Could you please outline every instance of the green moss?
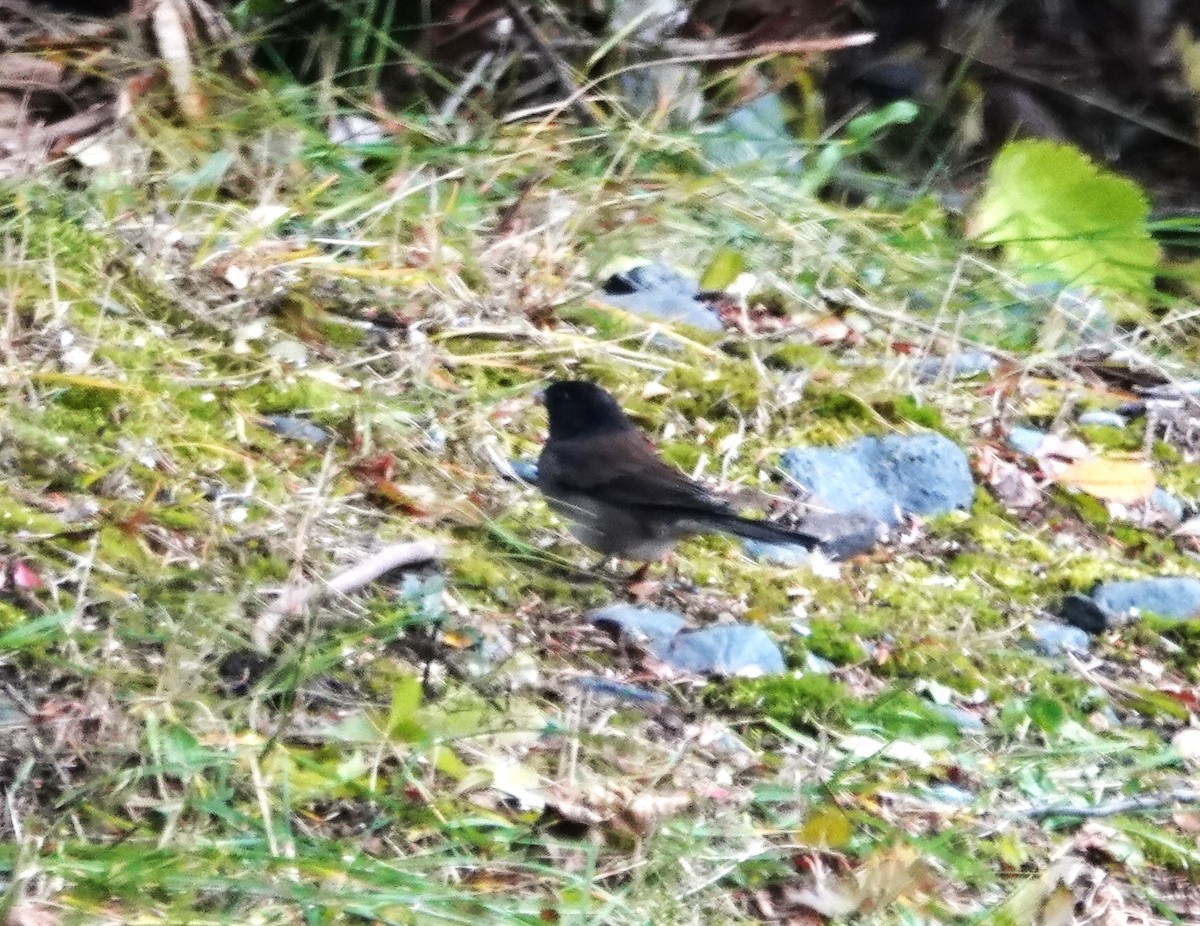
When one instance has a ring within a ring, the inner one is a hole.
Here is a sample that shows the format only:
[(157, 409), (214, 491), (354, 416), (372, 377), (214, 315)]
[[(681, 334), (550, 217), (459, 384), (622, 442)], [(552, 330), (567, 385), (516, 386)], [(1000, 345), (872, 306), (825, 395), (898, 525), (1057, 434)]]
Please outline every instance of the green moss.
[(55, 517), (26, 505), (4, 494), (0, 494), (0, 535), (9, 536), (18, 533), (26, 533), (36, 535), (51, 535), (65, 532), (68, 528)]
[(771, 369), (790, 370), (810, 370), (833, 365), (835, 361), (828, 350), (813, 345), (796, 342), (782, 344), (763, 356), (764, 365)]
[(237, 395), (238, 399), (250, 403), (259, 413), (266, 414), (302, 411), (313, 411), (315, 416), (325, 420), (332, 418), (344, 418), (355, 405), (355, 397), (344, 391), (309, 377), (298, 376), (266, 381), (239, 391)]
[(1050, 498), (1061, 507), (1075, 514), (1092, 527), (1101, 532), (1108, 530), (1112, 523), (1112, 519), (1105, 504), (1098, 499), (1084, 492), (1073, 492), (1057, 486), (1050, 491)]
[(1142, 449), (1143, 436), (1135, 428), (1121, 428), (1105, 425), (1080, 425), (1077, 429), (1084, 439), (1097, 448), (1104, 449), (1126, 451), (1134, 451)]
[(692, 472), (698, 463), (703, 452), (699, 445), (691, 440), (681, 440), (664, 443), (658, 448), (661, 456), (668, 462), (684, 472)]
[(910, 394), (893, 398), (880, 400), (873, 403), (875, 410), (886, 420), (896, 423), (909, 422), (931, 430), (943, 431), (945, 427), (941, 413), (931, 405), (923, 403)]
[(7, 631), (25, 622), (30, 616), (26, 611), (12, 602), (0, 599), (0, 633)]
[(713, 422), (729, 418), (736, 420), (750, 417), (763, 401), (762, 385), (756, 376), (747, 375), (744, 364), (731, 360), (726, 362), (702, 363), (674, 368), (664, 377), (663, 383), (672, 393), (671, 411), (692, 422), (700, 417)]
[(1153, 641), (1154, 635), (1160, 635), (1179, 649), (1163, 654), (1164, 658), (1193, 680), (1200, 680), (1200, 619), (1181, 619), (1166, 618), (1151, 614), (1145, 614), (1140, 621), (1130, 626), (1129, 630), (1148, 643)]
[(810, 730), (820, 726), (844, 726), (855, 700), (845, 686), (825, 676), (806, 674), (798, 677), (782, 676), (753, 679), (740, 679), (706, 688), (706, 699), (713, 707), (740, 712), (748, 711), (755, 717), (769, 717), (788, 727), (799, 730)]
[(839, 422), (852, 422), (878, 424), (878, 418), (871, 405), (855, 394), (837, 389), (815, 388), (810, 392), (808, 410), (816, 417), (835, 419)]
[(882, 693), (867, 704), (854, 710), (851, 714), (857, 725), (866, 726), (889, 738), (919, 738), (937, 734), (956, 737), (959, 731), (957, 726), (927, 701), (917, 695), (905, 690), (892, 688)]
[(514, 579), (511, 570), (505, 568), (484, 553), (475, 550), (471, 550), (464, 555), (456, 558), (452, 562), (452, 576), (454, 585), (469, 588), (488, 589), (499, 595)]
[(964, 652), (962, 648), (951, 646), (936, 640), (925, 640), (895, 649), (888, 660), (879, 668), (880, 673), (886, 677), (917, 679), (939, 682), (964, 694), (970, 694), (978, 690), (988, 691), (999, 680), (988, 678), (975, 663), (976, 654)]
[(866, 653), (846, 625), (838, 621), (822, 619), (810, 621), (810, 633), (804, 640), (805, 647), (816, 655), (828, 660), (837, 665), (857, 664), (866, 658)]

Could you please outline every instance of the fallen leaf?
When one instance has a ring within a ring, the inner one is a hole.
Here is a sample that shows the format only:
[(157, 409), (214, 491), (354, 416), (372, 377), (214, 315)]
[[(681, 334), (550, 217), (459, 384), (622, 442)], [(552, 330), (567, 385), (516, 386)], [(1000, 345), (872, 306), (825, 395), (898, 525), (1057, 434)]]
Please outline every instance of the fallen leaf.
[(11, 567), (11, 576), (13, 584), (16, 588), (24, 590), (38, 590), (44, 588), (44, 582), (36, 571), (22, 560), (16, 560)]
[(1018, 464), (1003, 458), (994, 448), (985, 445), (980, 447), (975, 457), (976, 469), (993, 490), (997, 498), (1009, 508), (1016, 510), (1032, 507), (1042, 501), (1042, 494), (1033, 475), (1021, 468)]
[(838, 807), (827, 806), (819, 808), (807, 817), (798, 834), (798, 841), (803, 844), (830, 849), (840, 848), (848, 842), (853, 834), (853, 830), (849, 817)]
[(59, 913), (36, 901), (28, 899), (20, 899), (10, 910), (5, 921), (5, 926), (58, 926), (62, 921)]
[(664, 794), (647, 793), (637, 796), (621, 811), (620, 818), (632, 831), (640, 835), (648, 834), (664, 821), (686, 809), (692, 802), (691, 796), (684, 791)]
[(1133, 461), (1098, 458), (1072, 463), (1053, 477), (1061, 484), (1077, 489), (1102, 500), (1126, 503), (1142, 500), (1152, 494), (1156, 486), (1154, 472), (1147, 464)]
[(1071, 888), (1060, 884), (1047, 898), (1043, 904), (1039, 920), (1040, 926), (1070, 926), (1074, 921), (1075, 896)]

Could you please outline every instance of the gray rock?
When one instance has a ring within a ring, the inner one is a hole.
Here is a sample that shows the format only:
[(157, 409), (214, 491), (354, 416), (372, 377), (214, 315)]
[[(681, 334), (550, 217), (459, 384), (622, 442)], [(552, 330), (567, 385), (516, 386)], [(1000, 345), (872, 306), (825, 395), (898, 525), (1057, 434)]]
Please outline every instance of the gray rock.
[(768, 633), (759, 627), (744, 625), (720, 625), (704, 629), (679, 633), (657, 654), (666, 663), (677, 669), (698, 674), (732, 675), (747, 674), (765, 675), (782, 673), (786, 667), (782, 652)]
[(1152, 613), (1162, 617), (1184, 619), (1200, 616), (1200, 579), (1189, 577), (1158, 577), (1146, 579), (1100, 583), (1093, 591), (1091, 597), (1100, 608), (1116, 619), (1140, 616), (1144, 613)]
[(1047, 435), (1042, 431), (1021, 426), (1014, 426), (1008, 433), (1005, 438), (1008, 445), (1019, 452), (1029, 456), (1036, 454)]
[(807, 562), (810, 556), (810, 550), (803, 546), (791, 544), (776, 544), (753, 540), (743, 540), (742, 544), (745, 551), (751, 558), (777, 565), (787, 567), (795, 567), (803, 565)]
[(983, 721), (976, 715), (966, 710), (950, 704), (940, 704), (933, 702), (929, 702), (929, 706), (936, 712), (952, 723), (960, 730), (975, 731), (981, 731), (985, 729)]
[(522, 481), (529, 483), (537, 483), (538, 469), (537, 461), (526, 459), (513, 459), (508, 462), (513, 476)]
[(644, 705), (660, 705), (668, 702), (668, 698), (662, 693), (631, 685), (598, 676), (586, 676), (573, 679), (574, 683), (585, 690), (598, 694), (612, 697), (619, 700), (628, 701)]
[(329, 433), (307, 419), (293, 416), (277, 415), (268, 415), (263, 417), (263, 422), (266, 427), (284, 439), (313, 444), (318, 446), (326, 443), (332, 438)]
[(1161, 488), (1156, 488), (1149, 500), (1151, 505), (1166, 513), (1175, 523), (1183, 520), (1185, 512), (1183, 502)]
[(668, 641), (684, 627), (685, 621), (681, 616), (669, 611), (639, 607), (627, 604), (613, 604), (591, 614), (592, 623), (620, 636), (646, 639), (653, 645), (662, 644)]
[(1068, 651), (1075, 652), (1085, 652), (1089, 649), (1090, 641), (1088, 634), (1078, 627), (1053, 621), (1035, 621), (1030, 628), (1034, 649), (1046, 657), (1058, 657)]
[(1125, 428), (1128, 422), (1125, 416), (1113, 411), (1101, 410), (1091, 410), (1080, 414), (1077, 420), (1078, 424), (1086, 426), (1106, 426), (1118, 428)]
[(759, 627), (739, 624), (721, 625), (699, 630), (688, 630), (682, 617), (672, 612), (616, 603), (593, 613), (591, 619), (593, 623), (621, 636), (642, 641), (654, 656), (668, 665), (681, 671), (707, 675), (776, 674), (784, 671), (785, 664), (782, 652), (771, 636)]
[(971, 349), (945, 357), (930, 357), (923, 360), (916, 366), (916, 377), (919, 382), (926, 383), (932, 382), (940, 378), (953, 380), (973, 377), (991, 373), (998, 365), (996, 358), (987, 352)]
[(863, 438), (843, 448), (795, 448), (782, 455), (781, 464), (790, 477), (817, 497), (823, 507), (836, 512), (865, 514), (884, 525), (896, 525), (904, 514), (932, 515), (970, 506), (974, 495), (974, 486), (965, 452), (942, 434), (907, 435), (889, 435), (883, 438)]
[(951, 784), (943, 783), (937, 783), (928, 788), (929, 797), (939, 803), (955, 806), (968, 806), (976, 801), (976, 796), (970, 792)]
[(596, 298), (605, 303), (628, 311), (669, 321), (678, 321), (704, 330), (723, 331), (721, 319), (699, 296), (700, 290), (697, 282), (662, 264), (646, 264), (612, 275), (602, 286)]
[[(801, 528), (819, 539), (824, 553), (831, 558), (845, 559), (870, 550), (881, 538), (881, 524), (875, 518), (862, 512), (819, 511), (810, 513), (803, 521)], [(752, 558), (783, 566), (799, 566), (807, 562), (811, 551), (799, 545), (783, 544), (774, 544), (751, 540), (743, 540), (743, 547)]]

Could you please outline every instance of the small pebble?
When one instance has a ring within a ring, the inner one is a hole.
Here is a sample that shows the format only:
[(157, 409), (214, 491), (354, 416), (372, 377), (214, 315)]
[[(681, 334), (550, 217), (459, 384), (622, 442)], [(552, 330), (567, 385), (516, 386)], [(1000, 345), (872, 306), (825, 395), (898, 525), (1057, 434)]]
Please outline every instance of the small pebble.
[(1032, 456), (1037, 453), (1046, 437), (1046, 433), (1039, 430), (1021, 426), (1014, 426), (1006, 436), (1006, 440), (1010, 447), (1025, 455)]
[(1092, 426), (1105, 426), (1119, 428), (1127, 427), (1127, 419), (1122, 415), (1116, 412), (1104, 410), (1091, 410), (1080, 414), (1077, 420), (1079, 425)]
[(315, 445), (321, 445), (331, 440), (331, 435), (323, 429), (304, 418), (280, 415), (268, 415), (263, 418), (264, 424), (267, 428), (285, 439), (308, 443)]
[(1150, 498), (1150, 504), (1164, 512), (1175, 522), (1182, 522), (1185, 512), (1183, 502), (1161, 488), (1156, 488)]
[(1172, 746), (1181, 757), (1192, 763), (1200, 763), (1200, 729), (1194, 728), (1187, 728), (1176, 733), (1172, 740)]
[(1035, 621), (1030, 630), (1036, 652), (1048, 657), (1058, 657), (1069, 651), (1082, 653), (1088, 651), (1090, 644), (1088, 634), (1077, 626), (1050, 621)]

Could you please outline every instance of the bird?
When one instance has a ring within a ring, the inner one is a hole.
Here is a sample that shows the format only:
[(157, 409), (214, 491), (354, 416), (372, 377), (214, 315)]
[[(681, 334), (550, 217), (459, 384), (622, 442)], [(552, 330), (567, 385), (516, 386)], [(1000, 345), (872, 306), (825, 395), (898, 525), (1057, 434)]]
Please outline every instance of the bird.
[(541, 393), (549, 418), (549, 435), (539, 456), (536, 484), (552, 509), (569, 522), (572, 535), (584, 545), (604, 555), (646, 564), (665, 558), (679, 540), (690, 535), (720, 533), (775, 544), (796, 544), (812, 550), (821, 543), (816, 536), (766, 521), (743, 517), (727, 502), (658, 457), (649, 438), (629, 419), (613, 396), (592, 381), (560, 380), (550, 383)]

